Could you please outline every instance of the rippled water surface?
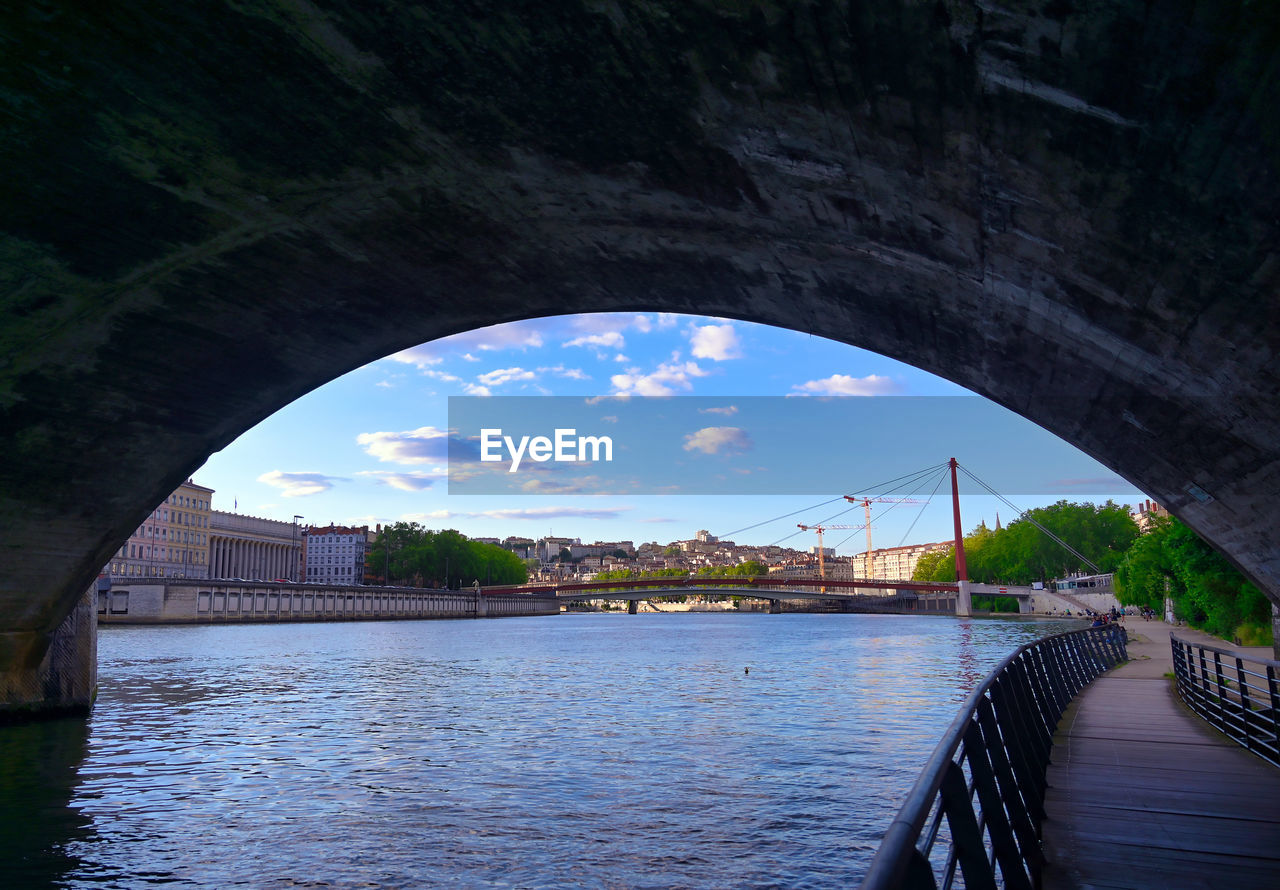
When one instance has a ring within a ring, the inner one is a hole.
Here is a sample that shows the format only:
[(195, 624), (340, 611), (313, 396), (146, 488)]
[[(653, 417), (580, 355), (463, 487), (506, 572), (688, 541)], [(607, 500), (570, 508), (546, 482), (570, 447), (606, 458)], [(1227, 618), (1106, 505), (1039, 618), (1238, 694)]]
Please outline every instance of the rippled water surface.
[(657, 615), (580, 614), (504, 620), (101, 629), (99, 699), (91, 718), (0, 729), (0, 854), (13, 886), (342, 887), (846, 887), (856, 884), (881, 834), (967, 690), (1015, 646), (1071, 624), (897, 616), (678, 613)]

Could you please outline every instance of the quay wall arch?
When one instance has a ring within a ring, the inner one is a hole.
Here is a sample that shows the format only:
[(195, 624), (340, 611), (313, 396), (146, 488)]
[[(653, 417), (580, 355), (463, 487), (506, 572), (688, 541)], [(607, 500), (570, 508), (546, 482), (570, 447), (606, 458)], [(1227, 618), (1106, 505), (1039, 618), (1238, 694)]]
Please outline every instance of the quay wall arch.
[[(261, 2), (234, 5), (135, 3), (100, 13), (57, 2), (5, 11), (3, 182), (0, 186), (0, 529), (0, 667), (30, 672), (98, 569), (152, 506), (214, 452), (281, 406), (350, 369), (415, 343), (499, 322), (571, 312), (657, 310), (739, 318), (818, 334), (889, 355), (965, 385), (1070, 440), (1182, 516), (1269, 592), (1280, 594), (1279, 366), (1280, 14), (1273, 3), (1074, 3), (1016, 0), (993, 9), (967, 0), (774, 3), (757, 2), (531, 3), (483, 13), (415, 2)], [(20, 701), (32, 684), (4, 681), (0, 701)]]

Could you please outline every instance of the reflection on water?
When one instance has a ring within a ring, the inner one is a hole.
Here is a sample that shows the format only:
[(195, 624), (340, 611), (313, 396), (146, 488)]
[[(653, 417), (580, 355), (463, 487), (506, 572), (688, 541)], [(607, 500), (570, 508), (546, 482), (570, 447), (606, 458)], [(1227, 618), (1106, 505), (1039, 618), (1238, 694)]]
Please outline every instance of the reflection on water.
[(974, 627), (972, 619), (958, 619), (957, 677), (965, 690), (974, 688), (991, 669), (985, 666), (982, 656), (974, 642)]
[(91, 821), (71, 801), (79, 782), (78, 770), (85, 759), (89, 732), (85, 719), (67, 718), (24, 725), (0, 726), (0, 855), (6, 887), (48, 886), (85, 866), (69, 849), (91, 839)]
[(509, 887), (841, 887), (856, 883), (881, 834), (966, 691), (1013, 647), (1065, 624), (898, 616), (685, 614), (577, 615), (508, 620), (102, 629), (100, 641), (100, 698), (90, 722), (62, 721), (0, 730), (5, 823), (29, 828), (4, 834), (4, 862), (20, 864), (24, 882), (63, 886), (334, 887), (504, 886)]

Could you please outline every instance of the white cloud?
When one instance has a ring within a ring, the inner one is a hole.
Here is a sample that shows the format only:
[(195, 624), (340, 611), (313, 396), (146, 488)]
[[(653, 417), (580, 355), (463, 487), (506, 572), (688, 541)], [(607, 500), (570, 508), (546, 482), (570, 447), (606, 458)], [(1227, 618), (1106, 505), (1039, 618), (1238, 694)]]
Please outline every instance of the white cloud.
[(430, 369), (424, 369), (422, 372), (424, 376), (446, 382), (461, 382), (461, 378), (446, 372)]
[(601, 333), (582, 335), (562, 343), (563, 347), (586, 346), (601, 348), (622, 348), (625, 344), (625, 339), (619, 331), (609, 331)]
[(1047, 491), (1053, 491), (1070, 490), (1087, 491), (1091, 493), (1113, 491), (1118, 488), (1128, 488), (1129, 484), (1120, 477), (1113, 475), (1102, 477), (1056, 479), (1047, 483)]
[(467, 515), (476, 518), (487, 518), (509, 520), (541, 520), (559, 518), (612, 519), (631, 509), (630, 507), (593, 508), (563, 506), (559, 507), (518, 508), (490, 510), (473, 513)]
[(543, 332), (552, 319), (535, 319), (496, 325), (450, 336), (434, 342), (439, 346), (447, 348), (451, 352), (470, 353), (474, 351), (501, 351), (511, 349), (524, 350), (543, 346), (545, 342)]
[(492, 395), (491, 391), (485, 386), (468, 383), (464, 385), (464, 391), (469, 395), (480, 397), (488, 397)]
[(408, 513), (401, 516), (402, 521), (415, 521), (419, 522), (459, 518), (514, 520), (541, 520), (561, 518), (608, 519), (616, 518), (632, 508), (627, 506), (607, 508), (563, 507), (516, 508), (468, 512), (441, 510), (422, 513)]
[(503, 369), (497, 369), (478, 375), (476, 379), (486, 387), (499, 386), (514, 382), (527, 381), (536, 379), (535, 373), (519, 367), (512, 367)]
[(388, 389), (395, 388), (395, 384), (392, 383), (386, 380), (376, 382), (375, 386), (380, 388), (384, 388)]
[(580, 380), (588, 380), (592, 378), (588, 375), (580, 369), (574, 368), (565, 368), (563, 364), (554, 366), (537, 368), (537, 372), (541, 374), (549, 373), (569, 379)]
[(407, 464), (440, 463), (448, 459), (449, 432), (430, 426), (424, 426), (412, 431), (360, 433), (356, 438), (357, 443), (365, 448), (366, 452), (380, 461)]
[(616, 424), (618, 421), (618, 417), (615, 415), (608, 415), (601, 418), (602, 421)]
[(693, 357), (722, 361), (741, 357), (741, 347), (735, 328), (730, 324), (695, 326), (691, 332), (691, 350)]
[(659, 329), (665, 329), (673, 327), (678, 323), (678, 316), (673, 313), (658, 313), (657, 320), (657, 325)]
[(750, 450), (752, 446), (752, 439), (743, 429), (735, 427), (708, 427), (699, 430), (685, 437), (684, 451), (701, 451), (706, 454), (717, 454), (723, 452), (740, 452)]
[(797, 394), (839, 396), (870, 396), (894, 394), (900, 390), (900, 385), (890, 377), (872, 374), (861, 378), (857, 378), (847, 375), (835, 374), (827, 378), (811, 381), (793, 386)]
[(433, 520), (442, 520), (466, 514), (457, 514), (447, 510), (442, 509), (428, 512), (405, 513), (400, 516), (400, 521), (409, 522), (417, 522), (421, 523)]
[(425, 490), (431, 487), (436, 480), (443, 478), (447, 475), (442, 469), (428, 472), (395, 473), (383, 471), (361, 471), (357, 475), (375, 477), (381, 482), (399, 490), (413, 492)]
[(443, 359), (434, 348), (435, 342), (413, 347), (390, 355), (388, 359), (401, 363), (414, 365), (420, 369), (424, 369), (433, 365), (439, 364)]
[(625, 354), (619, 353), (614, 356), (614, 361), (618, 362), (623, 363), (630, 361), (630, 360)]
[(698, 409), (699, 413), (710, 414), (717, 414), (727, 416), (731, 416), (739, 411), (735, 405)]
[(638, 368), (628, 369), (627, 373), (614, 375), (610, 379), (616, 394), (634, 394), (644, 396), (666, 396), (673, 395), (677, 388), (687, 390), (692, 389), (690, 378), (707, 376), (707, 372), (702, 370), (695, 362), (673, 362), (661, 364), (653, 373), (643, 375)]
[(285, 472), (274, 470), (258, 476), (258, 481), (281, 489), (282, 496), (287, 498), (308, 496), (322, 493), (331, 489), (335, 481), (341, 481), (341, 477), (334, 477), (319, 473), (307, 472)]
[(640, 333), (649, 333), (653, 328), (653, 323), (646, 315), (636, 315), (631, 325)]
[(555, 319), (534, 319), (487, 327), (465, 332), (422, 344), (396, 353), (387, 358), (394, 361), (415, 365), (421, 370), (439, 364), (448, 356), (457, 355), (469, 361), (477, 361), (476, 352), (539, 348), (544, 345), (544, 332), (550, 325), (555, 323)]
[(364, 525), (372, 527), (378, 524), (390, 524), (391, 520), (387, 517), (373, 514), (365, 514), (357, 516), (348, 515), (340, 524), (346, 525), (352, 527), (358, 527)]

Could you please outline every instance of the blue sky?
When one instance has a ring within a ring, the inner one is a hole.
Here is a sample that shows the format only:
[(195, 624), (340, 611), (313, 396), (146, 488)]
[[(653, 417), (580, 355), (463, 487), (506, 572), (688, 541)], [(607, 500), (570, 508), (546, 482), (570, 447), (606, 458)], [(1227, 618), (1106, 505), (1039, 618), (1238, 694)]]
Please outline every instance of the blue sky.
[[(300, 398), (209, 459), (194, 480), (215, 490), (213, 507), (288, 521), (297, 513), (305, 524), (370, 524), (409, 520), (478, 537), (555, 535), (594, 540), (670, 541), (688, 538), (703, 527), (720, 536), (793, 511), (798, 514), (733, 535), (737, 542), (810, 548), (817, 540), (796, 523), (862, 524), (863, 509), (841, 501), (815, 506), (844, 494), (908, 496), (925, 502), (940, 473), (895, 490), (877, 484), (955, 457), (1021, 508), (1067, 499), (1135, 503), (1141, 495), (1105, 468), (1041, 430), (942, 379), (886, 357), (814, 336), (738, 321), (662, 314), (595, 314), (538, 319), (486, 328), (428, 343), (366, 365)], [(659, 454), (660, 435), (676, 443), (633, 473), (645, 491), (753, 491), (747, 494), (584, 494), (619, 486), (536, 485), (501, 494), (469, 494), (457, 471), (451, 487), (443, 448), (451, 421), (450, 396), (455, 419), (513, 425), (516, 413), (552, 422), (562, 408), (593, 434), (613, 433), (621, 455)], [(947, 539), (951, 532), (950, 501), (937, 495), (927, 504), (877, 505), (872, 515), (874, 547)], [(963, 495), (964, 527), (1013, 518), (1013, 510), (988, 495)], [(845, 554), (865, 549), (864, 530), (828, 532), (823, 542)], [(901, 434), (883, 416), (912, 416), (923, 406), (940, 421), (923, 431), (914, 422)], [(681, 437), (643, 412), (654, 404), (680, 410)], [(999, 432), (962, 439), (947, 428)], [(948, 414), (971, 417), (983, 409), (981, 423), (957, 423)], [(940, 397), (962, 397), (950, 413)], [(888, 425), (893, 435), (869, 434)]]

